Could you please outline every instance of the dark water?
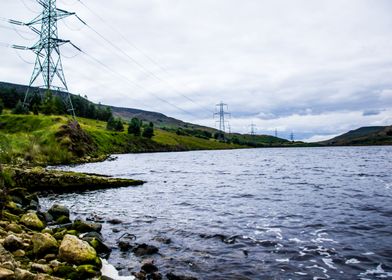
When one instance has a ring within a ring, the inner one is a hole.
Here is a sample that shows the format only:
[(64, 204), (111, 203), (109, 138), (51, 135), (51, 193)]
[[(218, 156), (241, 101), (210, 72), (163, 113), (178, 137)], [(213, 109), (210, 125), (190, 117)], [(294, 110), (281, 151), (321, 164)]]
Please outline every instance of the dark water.
[[(42, 200), (46, 206), (56, 201), (70, 206), (76, 216), (106, 220), (116, 218), (124, 222), (119, 225), (103, 224), (106, 241), (115, 248), (117, 238), (126, 233), (135, 234), (137, 243), (146, 243), (159, 246), (161, 254), (154, 257), (162, 273), (171, 271), (206, 279), (392, 279), (392, 147), (357, 147), (353, 148), (326, 148), (270, 149), (120, 155), (116, 161), (88, 164), (65, 169), (147, 180), (145, 186), (46, 197)], [(114, 250), (109, 261), (120, 269), (122, 274), (129, 275), (130, 271), (137, 270), (138, 257)], [(156, 238), (171, 238), (171, 243), (165, 245)]]

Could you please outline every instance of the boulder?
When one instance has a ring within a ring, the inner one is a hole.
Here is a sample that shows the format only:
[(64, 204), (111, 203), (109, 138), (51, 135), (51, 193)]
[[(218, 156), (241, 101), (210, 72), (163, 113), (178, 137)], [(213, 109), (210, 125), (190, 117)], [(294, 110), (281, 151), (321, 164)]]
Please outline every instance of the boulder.
[(9, 252), (0, 244), (0, 263), (2, 263), (11, 262), (15, 267), (15, 261), (13, 255)]
[(31, 269), (36, 272), (39, 272), (47, 274), (51, 274), (53, 271), (49, 265), (45, 264), (42, 264), (34, 263), (31, 265)]
[(56, 220), (61, 217), (64, 216), (69, 218), (70, 214), (70, 212), (68, 208), (62, 205), (56, 204), (54, 204), (48, 211), (48, 213), (52, 216), (54, 220)]
[(5, 268), (0, 267), (0, 279), (3, 280), (13, 280), (15, 275), (13, 271)]
[(103, 225), (91, 222), (88, 222), (80, 220), (75, 220), (73, 225), (72, 228), (77, 231), (81, 233), (94, 232), (101, 232), (102, 226)]
[(38, 256), (43, 256), (47, 254), (53, 253), (57, 253), (58, 245), (57, 241), (53, 236), (48, 233), (35, 233), (32, 238), (33, 248), (33, 253)]
[(65, 261), (72, 264), (88, 264), (95, 263), (97, 258), (97, 254), (94, 248), (89, 245), (86, 241), (81, 240), (75, 236), (66, 234), (62, 241), (60, 247), (59, 252), (59, 256), (60, 260)]
[(23, 230), (22, 229), (19, 225), (15, 223), (10, 223), (12, 224), (9, 224), (6, 228), (7, 231), (11, 231), (11, 232), (19, 234), (20, 232), (21, 234)]
[(43, 222), (39, 219), (36, 213), (37, 212), (30, 212), (24, 215), (23, 215), (20, 221), (23, 224), (27, 227), (31, 229), (38, 230), (42, 230), (45, 226)]
[(11, 252), (15, 251), (19, 249), (23, 249), (24, 247), (23, 241), (21, 238), (14, 236), (16, 235), (10, 234), (12, 235), (7, 236), (4, 241), (3, 244), (4, 248)]
[(36, 275), (26, 270), (21, 269), (17, 268), (15, 271), (15, 280), (34, 280), (34, 279)]

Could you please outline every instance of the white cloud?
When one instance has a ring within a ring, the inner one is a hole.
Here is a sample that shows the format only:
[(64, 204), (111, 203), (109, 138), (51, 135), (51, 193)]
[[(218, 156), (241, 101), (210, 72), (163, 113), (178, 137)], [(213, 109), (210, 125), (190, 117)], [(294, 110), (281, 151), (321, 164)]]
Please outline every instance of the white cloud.
[[(332, 134), (373, 123), (388, 124), (392, 97), (392, 40), (392, 18), (390, 14), (392, 3), (388, 0), (322, 0), (318, 1), (300, 0), (287, 1), (243, 0), (240, 5), (238, 0), (137, 0), (131, 1), (113, 0), (109, 3), (102, 0), (83, 2), (90, 8), (121, 31), (127, 39), (169, 71), (163, 71), (148, 58), (121, 38), (118, 34), (76, 1), (68, 0), (59, 0), (58, 5), (62, 8), (77, 12), (85, 21), (145, 67), (168, 82), (163, 83), (153, 77), (102, 40), (93, 32), (86, 27), (79, 31), (68, 30), (84, 27), (71, 17), (59, 25), (61, 37), (71, 40), (85, 51), (122, 75), (139, 84), (141, 88), (110, 72), (83, 55), (70, 59), (64, 58), (65, 73), (71, 91), (88, 95), (90, 100), (121, 106), (127, 106), (157, 111), (190, 121), (214, 125), (210, 111), (220, 99), (228, 103), (233, 114), (232, 127), (234, 131), (247, 131), (250, 121), (254, 119), (260, 130), (304, 131), (313, 135)], [(11, 49), (3, 49), (0, 58), (0, 80), (25, 84), (29, 79), (33, 66), (22, 63)], [(34, 14), (23, 6), (21, 1), (1, 1), (0, 17), (12, 17), (23, 21), (33, 18)], [(23, 40), (12, 30), (0, 28), (1, 41), (23, 45), (32, 45), (33, 41)], [(160, 101), (160, 97), (192, 113), (188, 114)], [(369, 108), (374, 111), (381, 111), (378, 115), (362, 116)], [(66, 47), (63, 51), (67, 56), (75, 54), (73, 48)], [(32, 1), (25, 1), (32, 10), (40, 7)], [(23, 58), (33, 61), (35, 57), (23, 52)], [(191, 102), (180, 94), (190, 96), (197, 104)], [(7, 24), (0, 21), (0, 27)]]

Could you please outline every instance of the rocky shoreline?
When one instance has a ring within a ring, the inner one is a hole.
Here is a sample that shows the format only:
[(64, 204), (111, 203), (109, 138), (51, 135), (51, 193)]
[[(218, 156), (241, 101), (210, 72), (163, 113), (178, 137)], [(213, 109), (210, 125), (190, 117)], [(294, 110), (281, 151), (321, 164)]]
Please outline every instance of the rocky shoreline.
[[(42, 211), (36, 191), (57, 193), (90, 190), (105, 188), (131, 186), (143, 184), (142, 181), (123, 179), (117, 179), (99, 175), (46, 170), (42, 168), (27, 168), (3, 166), (7, 179), (4, 187), (0, 188), (0, 280), (56, 280), (60, 279), (83, 280), (89, 279), (110, 280), (159, 280), (163, 278), (151, 257), (159, 252), (159, 248), (145, 244), (138, 244), (128, 240), (119, 240), (116, 248), (111, 248), (104, 243), (104, 238), (101, 234), (102, 224), (98, 222), (85, 221), (80, 219), (70, 220), (70, 210), (64, 206), (57, 204), (52, 205), (50, 209)], [(133, 276), (119, 276), (117, 270), (107, 262), (112, 249), (118, 249), (123, 252), (130, 252), (136, 256), (141, 257), (140, 270), (132, 272)], [(167, 273), (166, 280), (195, 280), (196, 278)], [(113, 220), (108, 223), (121, 223), (121, 221)], [(27, 189), (19, 186), (29, 186)]]

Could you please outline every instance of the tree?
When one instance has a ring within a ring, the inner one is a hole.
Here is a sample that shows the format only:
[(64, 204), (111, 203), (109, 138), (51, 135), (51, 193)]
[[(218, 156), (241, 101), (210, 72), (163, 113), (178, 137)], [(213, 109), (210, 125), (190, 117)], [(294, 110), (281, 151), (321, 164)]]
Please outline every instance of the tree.
[(51, 115), (56, 113), (56, 107), (55, 100), (54, 100), (52, 92), (49, 90), (45, 93), (45, 96), (40, 109), (41, 109), (42, 113), (46, 115)]
[(148, 126), (144, 128), (142, 136), (146, 138), (147, 138), (151, 139), (154, 135), (154, 126), (152, 122), (150, 122)]
[(120, 132), (124, 131), (124, 128), (123, 123), (121, 119), (122, 118), (118, 118), (116, 121), (116, 123), (115, 130)]
[(132, 134), (136, 136), (140, 136), (141, 135), (141, 131), (142, 121), (137, 118), (132, 118), (129, 124), (128, 129), (128, 134)]
[(112, 117), (108, 120), (107, 125), (107, 129), (113, 131), (118, 131), (120, 132), (124, 130), (124, 127), (121, 118), (116, 118)]
[(0, 113), (1, 115), (4, 108), (4, 104), (1, 98), (0, 101)]
[(12, 114), (28, 114), (29, 112), (28, 108), (26, 108), (20, 100), (19, 100), (15, 107), (12, 111)]
[(110, 117), (108, 121), (107, 122), (107, 130), (111, 130), (114, 131), (116, 127), (116, 121), (114, 117)]

